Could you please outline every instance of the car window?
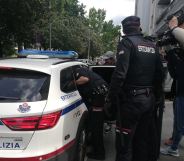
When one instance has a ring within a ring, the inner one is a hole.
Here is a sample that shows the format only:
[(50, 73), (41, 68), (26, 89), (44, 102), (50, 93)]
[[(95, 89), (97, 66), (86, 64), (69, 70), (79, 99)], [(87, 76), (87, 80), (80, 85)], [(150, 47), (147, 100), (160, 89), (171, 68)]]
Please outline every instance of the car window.
[(28, 102), (46, 100), (48, 96), (49, 87), (50, 81), (50, 75), (43, 73), (35, 71), (19, 69), (0, 69), (0, 102), (24, 101)]
[(60, 76), (60, 87), (63, 92), (68, 93), (76, 90), (76, 87), (74, 83), (74, 79), (73, 72), (71, 67), (67, 68), (66, 68), (61, 71)]

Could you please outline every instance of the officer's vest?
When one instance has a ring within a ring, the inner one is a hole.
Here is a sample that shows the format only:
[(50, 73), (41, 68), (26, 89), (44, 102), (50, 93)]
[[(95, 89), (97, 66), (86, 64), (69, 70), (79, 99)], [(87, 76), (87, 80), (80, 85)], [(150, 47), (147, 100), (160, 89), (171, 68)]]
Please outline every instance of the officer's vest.
[(137, 35), (135, 36), (126, 36), (125, 39), (131, 43), (133, 47), (131, 48), (130, 61), (129, 68), (127, 74), (126, 82), (128, 85), (137, 86), (147, 86), (145, 87), (153, 86), (153, 81), (155, 72), (156, 62), (156, 54), (158, 54), (154, 43), (148, 39), (144, 38), (142, 35), (138, 36)]

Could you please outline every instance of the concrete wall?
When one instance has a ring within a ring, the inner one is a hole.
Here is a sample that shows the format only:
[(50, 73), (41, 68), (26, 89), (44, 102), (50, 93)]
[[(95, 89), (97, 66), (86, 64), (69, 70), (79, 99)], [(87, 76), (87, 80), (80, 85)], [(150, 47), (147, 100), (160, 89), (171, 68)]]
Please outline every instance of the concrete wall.
[(184, 9), (184, 0), (173, 0), (170, 4), (165, 6), (156, 4), (156, 10), (160, 11), (158, 10), (160, 10), (161, 14), (157, 15), (156, 16), (156, 20), (154, 30), (155, 33), (159, 33), (162, 32), (167, 29), (166, 21), (165, 21), (167, 18), (167, 16), (172, 14), (176, 12), (181, 9)]
[(151, 3), (151, 1), (149, 0), (136, 0), (135, 11), (135, 15), (139, 17), (140, 17), (141, 21), (141, 27), (144, 33), (148, 34), (149, 32), (149, 24), (151, 11), (150, 13)]

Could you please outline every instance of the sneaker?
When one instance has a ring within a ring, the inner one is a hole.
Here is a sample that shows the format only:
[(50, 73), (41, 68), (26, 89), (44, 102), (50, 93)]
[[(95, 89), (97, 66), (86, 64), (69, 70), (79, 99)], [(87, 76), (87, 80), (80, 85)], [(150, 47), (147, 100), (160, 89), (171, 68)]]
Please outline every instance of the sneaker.
[(161, 151), (159, 152), (164, 155), (169, 155), (177, 157), (179, 157), (179, 154), (178, 149), (174, 150), (170, 147), (167, 148), (159, 150)]
[(172, 138), (170, 138), (164, 141), (164, 145), (171, 146), (173, 142)]

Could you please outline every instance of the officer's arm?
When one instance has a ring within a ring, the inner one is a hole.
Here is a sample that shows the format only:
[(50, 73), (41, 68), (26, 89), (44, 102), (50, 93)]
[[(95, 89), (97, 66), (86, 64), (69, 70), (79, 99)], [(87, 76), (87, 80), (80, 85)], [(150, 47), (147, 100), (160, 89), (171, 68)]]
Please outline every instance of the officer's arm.
[(75, 74), (75, 78), (76, 80), (75, 81), (76, 85), (82, 85), (88, 83), (90, 80), (89, 72), (88, 69), (84, 68), (80, 68), (76, 70)]
[(129, 61), (130, 57), (131, 47), (126, 45), (123, 43), (122, 43), (118, 50), (119, 50), (117, 54), (117, 58), (116, 67), (114, 71), (111, 79), (110, 90), (110, 94), (118, 94), (123, 85), (125, 81), (126, 76), (129, 66)]
[(78, 85), (87, 84), (85, 83), (89, 82), (89, 78), (84, 76), (81, 76), (74, 82)]
[(156, 57), (156, 67), (155, 72), (154, 87), (154, 91), (156, 99), (156, 101), (161, 101), (159, 100), (163, 98), (163, 93), (164, 95), (163, 90), (164, 74), (163, 66), (161, 60), (159, 56), (159, 54), (157, 54)]
[(178, 41), (183, 48), (184, 48), (184, 29), (183, 28), (175, 27), (177, 28), (173, 29), (172, 33), (176, 39), (177, 41), (178, 39)]

